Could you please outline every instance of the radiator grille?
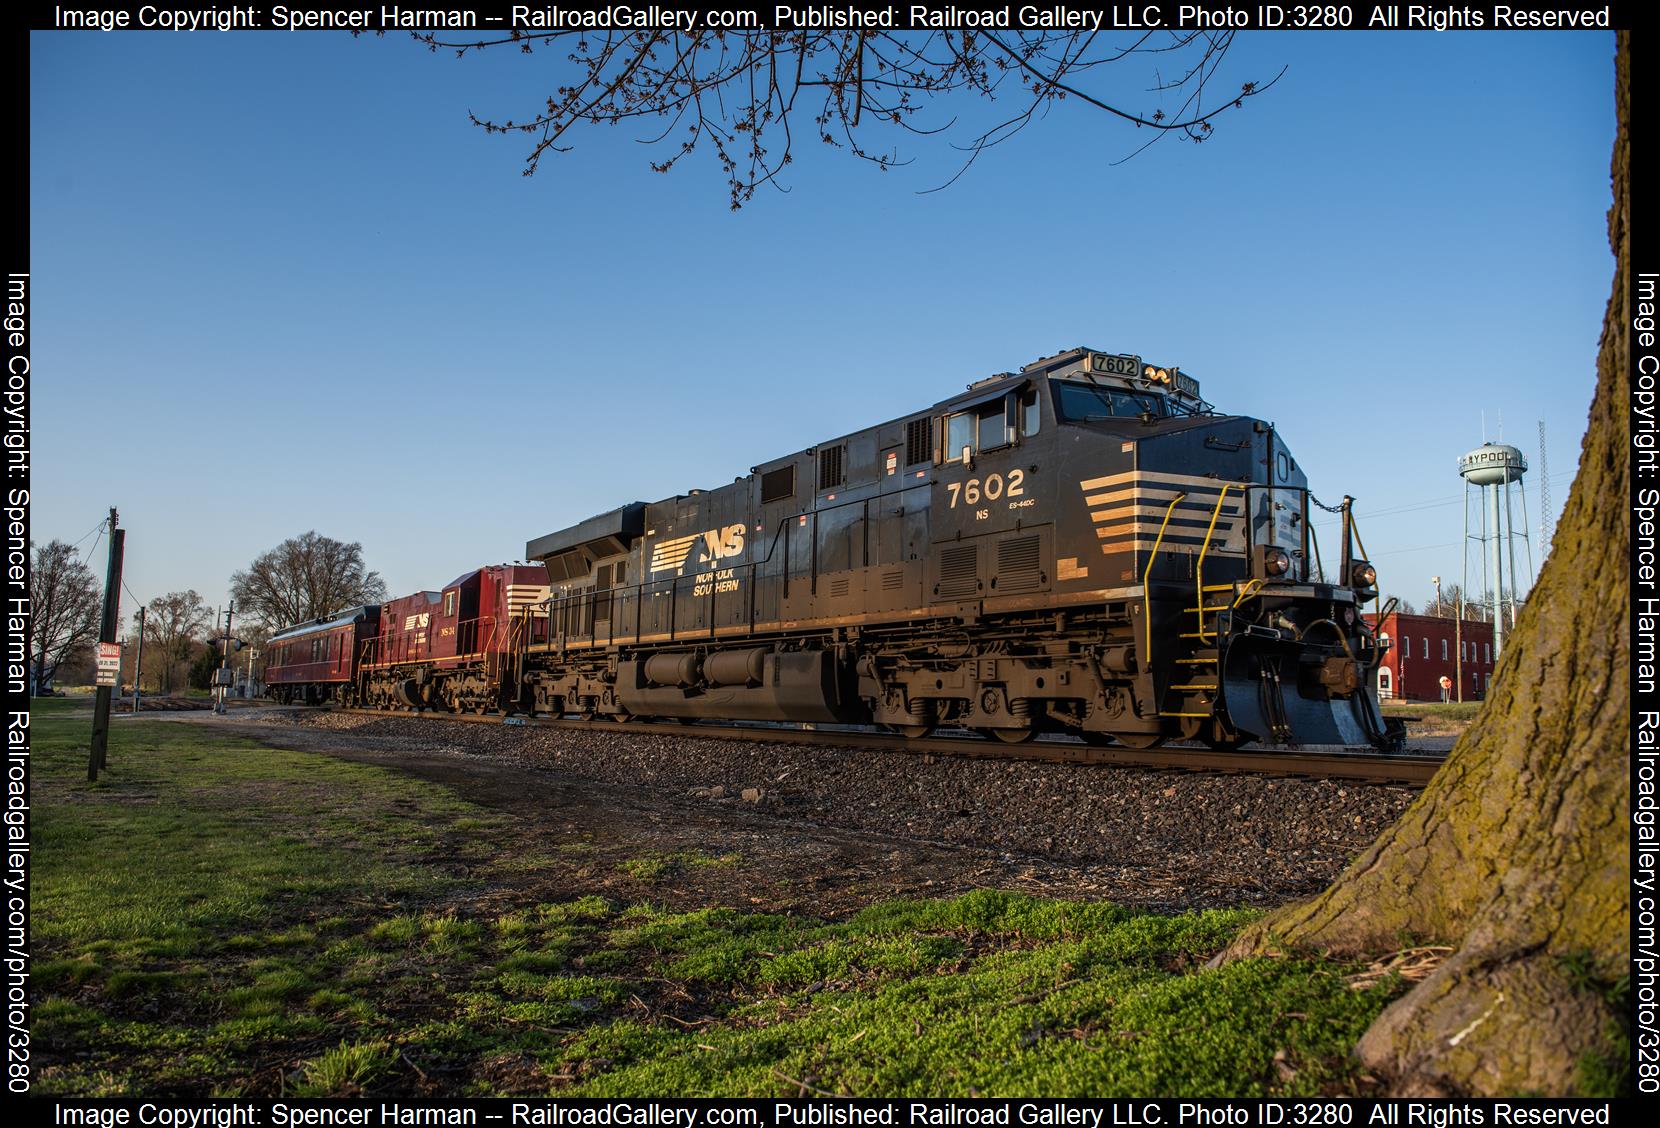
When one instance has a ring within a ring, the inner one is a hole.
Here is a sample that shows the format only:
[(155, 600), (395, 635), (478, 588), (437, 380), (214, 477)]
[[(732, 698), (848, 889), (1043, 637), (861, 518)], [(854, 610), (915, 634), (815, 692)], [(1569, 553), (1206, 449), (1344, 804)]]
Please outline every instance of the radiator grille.
[(1036, 590), (1042, 583), (1040, 541), (1037, 535), (1006, 539), (998, 545), (996, 586), (999, 593), (1012, 593)]
[(611, 613), (612, 564), (601, 565), (597, 570), (594, 605), (594, 620), (599, 621), (609, 620)]
[(791, 464), (767, 472), (762, 476), (761, 489), (761, 500), (763, 504), (785, 499), (795, 495), (795, 465)]
[(910, 420), (906, 426), (906, 466), (932, 461), (933, 440), (932, 435), (932, 417)]
[(850, 586), (850, 582), (849, 578), (844, 576), (832, 579), (830, 585), (830, 596), (833, 598), (844, 597), (849, 594)]
[(940, 579), (935, 593), (943, 598), (967, 598), (976, 595), (979, 589), (978, 570), (978, 545), (956, 545), (942, 550), (940, 557)]
[(844, 479), (844, 447), (838, 446), (820, 449), (818, 456), (818, 487), (820, 491), (840, 486)]
[(896, 570), (883, 573), (881, 580), (881, 591), (894, 591), (902, 588), (904, 576), (903, 570)]

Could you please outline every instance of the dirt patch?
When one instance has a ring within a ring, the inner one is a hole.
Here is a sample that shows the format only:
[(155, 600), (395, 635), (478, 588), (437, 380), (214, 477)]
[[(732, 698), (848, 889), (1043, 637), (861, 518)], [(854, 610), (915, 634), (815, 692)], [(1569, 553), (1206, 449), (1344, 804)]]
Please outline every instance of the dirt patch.
[(497, 888), (472, 891), (480, 908), (593, 894), (687, 908), (717, 905), (835, 917), (892, 897), (950, 895), (981, 887), (1171, 910), (1248, 904), (1269, 905), (1311, 894), (1326, 885), (1417, 793), (1404, 787), (1101, 767), (924, 758), (856, 749), (522, 727), (272, 709), (230, 717), (177, 717), (181, 723), (209, 724), (274, 745), (386, 766), (444, 785), (462, 797), (510, 817), (500, 848), (540, 859)]

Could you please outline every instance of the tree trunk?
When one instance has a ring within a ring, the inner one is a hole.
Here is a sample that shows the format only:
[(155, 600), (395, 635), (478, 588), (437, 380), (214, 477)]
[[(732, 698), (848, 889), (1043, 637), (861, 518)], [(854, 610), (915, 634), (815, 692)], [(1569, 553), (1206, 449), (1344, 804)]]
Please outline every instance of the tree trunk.
[(1617, 263), (1598, 356), (1598, 379), (1579, 470), (1542, 574), (1506, 645), (1488, 702), (1421, 798), (1320, 897), (1270, 915), (1240, 938), (1223, 959), (1300, 947), (1356, 956), (1438, 941), (1457, 948), (1433, 973), (1385, 1011), (1363, 1037), (1356, 1052), (1397, 1094), (1566, 1095), (1596, 1086), (1585, 1066), (1622, 1052), (1611, 1043), (1620, 1019), (1606, 987), (1628, 972), (1630, 953), (1630, 548), (1626, 493), (1630, 474), (1629, 233), (1629, 34), (1617, 37), (1615, 140), (1609, 234)]

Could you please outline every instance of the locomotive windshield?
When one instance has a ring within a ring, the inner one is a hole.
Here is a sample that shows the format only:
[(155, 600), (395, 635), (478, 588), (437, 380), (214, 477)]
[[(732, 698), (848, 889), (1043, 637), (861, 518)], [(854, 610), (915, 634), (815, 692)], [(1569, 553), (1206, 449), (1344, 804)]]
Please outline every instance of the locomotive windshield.
[(1053, 381), (1054, 398), (1058, 416), (1062, 422), (1087, 422), (1115, 418), (1138, 418), (1145, 413), (1161, 419), (1171, 414), (1168, 398), (1157, 392), (1138, 392), (1070, 381)]

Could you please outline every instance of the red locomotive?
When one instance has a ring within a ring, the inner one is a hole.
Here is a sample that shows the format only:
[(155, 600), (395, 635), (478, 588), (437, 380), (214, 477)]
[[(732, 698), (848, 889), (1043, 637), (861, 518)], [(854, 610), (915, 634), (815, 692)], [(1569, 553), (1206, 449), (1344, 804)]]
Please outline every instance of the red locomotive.
[(437, 707), (455, 711), (481, 712), (497, 703), (502, 675), (515, 651), (525, 642), (543, 640), (545, 620), (535, 624), (524, 612), (546, 600), (550, 588), (542, 565), (502, 564), (470, 571), (437, 591), (425, 591), (284, 630), (270, 640), (266, 670), (267, 695), (281, 702), (312, 704), (328, 701), (383, 707)]
[(502, 564), (470, 571), (437, 591), (421, 592), (383, 604), (379, 635), (369, 640), (361, 656), (358, 696), (362, 704), (378, 707), (438, 707), (457, 712), (482, 712), (498, 704), (504, 672), (521, 646), (529, 619), (522, 612), (546, 600), (549, 592), (546, 570), (540, 565)]

